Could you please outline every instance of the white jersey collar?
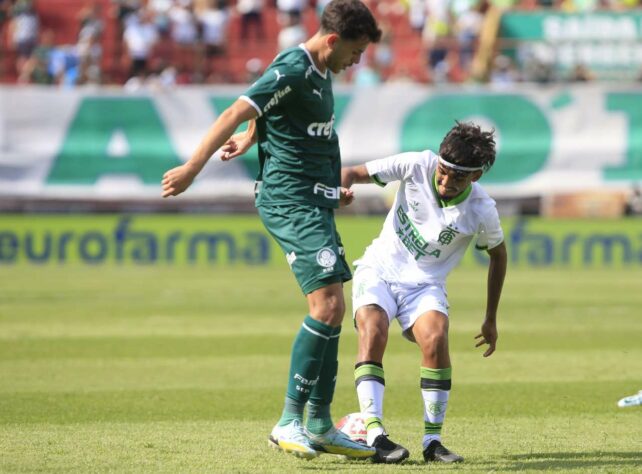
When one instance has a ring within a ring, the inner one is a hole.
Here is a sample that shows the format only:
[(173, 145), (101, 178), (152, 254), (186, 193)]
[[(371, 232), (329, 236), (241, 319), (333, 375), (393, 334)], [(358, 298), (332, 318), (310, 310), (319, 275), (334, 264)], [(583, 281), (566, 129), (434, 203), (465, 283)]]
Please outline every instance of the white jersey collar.
[(310, 53), (305, 46), (303, 42), (298, 45), (306, 54), (311, 64), (311, 66), (316, 73), (324, 79), (328, 78), (327, 77), (327, 69), (325, 73), (323, 73), (317, 68), (315, 63)]

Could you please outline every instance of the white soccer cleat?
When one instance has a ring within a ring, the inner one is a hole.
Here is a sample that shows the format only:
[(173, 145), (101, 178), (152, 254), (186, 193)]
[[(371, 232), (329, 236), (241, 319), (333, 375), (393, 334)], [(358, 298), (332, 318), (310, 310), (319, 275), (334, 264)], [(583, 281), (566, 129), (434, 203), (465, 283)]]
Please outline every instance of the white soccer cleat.
[(320, 455), (312, 446), (310, 440), (306, 434), (299, 420), (295, 420), (284, 426), (280, 426), (276, 425), (269, 436), (268, 441), (268, 445), (275, 449), (280, 450), (298, 457), (306, 459), (312, 459)]
[(333, 427), (323, 434), (314, 434), (306, 432), (315, 450), (321, 453), (325, 453), (345, 456), (352, 459), (359, 459), (371, 457), (376, 453), (376, 449), (363, 443), (357, 442), (352, 440), (343, 432)]
[(618, 407), (624, 408), (625, 407), (629, 407), (642, 405), (642, 390), (635, 395), (633, 395), (620, 399), (618, 402)]

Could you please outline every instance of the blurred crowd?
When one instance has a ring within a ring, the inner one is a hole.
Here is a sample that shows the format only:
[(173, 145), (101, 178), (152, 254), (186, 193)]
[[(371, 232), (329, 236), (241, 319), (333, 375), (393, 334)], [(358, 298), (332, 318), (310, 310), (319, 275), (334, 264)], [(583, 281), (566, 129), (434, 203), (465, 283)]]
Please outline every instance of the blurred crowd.
[[(78, 0), (74, 16), (67, 19), (66, 31), (73, 30), (74, 40), (59, 38), (60, 24), (52, 27), (47, 20), (47, 10), (42, 4), (69, 3), (74, 0), (0, 0), (0, 52), (5, 60), (1, 61), (0, 82), (70, 86), (90, 84), (118, 84), (134, 89), (146, 86), (170, 87), (179, 84), (252, 82), (278, 51), (297, 45), (313, 33), (318, 24), (318, 18), (328, 0)], [(383, 31), (382, 41), (370, 49), (359, 65), (342, 75), (339, 80), (360, 85), (368, 85), (388, 81), (417, 81), (435, 83), (461, 83), (475, 79), (501, 84), (523, 81), (546, 81), (552, 79), (550, 67), (535, 53), (532, 60), (521, 58), (518, 68), (515, 57), (493, 50), (485, 75), (475, 75), (474, 63), (489, 14), (513, 9), (521, 10), (554, 9), (567, 12), (614, 11), (637, 8), (639, 0), (365, 0), (378, 18)], [(584, 64), (577, 64), (564, 80), (591, 81), (595, 75)]]

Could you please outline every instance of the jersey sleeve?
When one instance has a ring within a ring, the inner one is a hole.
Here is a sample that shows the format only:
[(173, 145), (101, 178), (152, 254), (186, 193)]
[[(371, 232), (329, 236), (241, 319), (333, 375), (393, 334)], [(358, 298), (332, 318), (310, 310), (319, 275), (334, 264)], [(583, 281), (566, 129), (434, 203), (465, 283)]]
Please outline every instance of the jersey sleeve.
[(501, 244), (504, 240), (504, 236), (499, 217), (494, 201), (489, 198), (485, 210), (482, 214), (476, 243), (476, 248), (482, 250), (489, 250)]
[(369, 175), (376, 184), (383, 186), (390, 182), (397, 181), (401, 181), (409, 179), (412, 174), (413, 169), (421, 163), (422, 159), (422, 152), (405, 152), (385, 158), (370, 161), (365, 163)]
[(278, 64), (272, 64), (256, 82), (249, 87), (245, 93), (239, 97), (249, 103), (257, 112), (259, 117), (263, 116), (278, 105), (286, 105), (294, 100), (295, 93), (300, 76), (296, 71), (290, 68), (286, 70), (287, 66), (279, 67)]

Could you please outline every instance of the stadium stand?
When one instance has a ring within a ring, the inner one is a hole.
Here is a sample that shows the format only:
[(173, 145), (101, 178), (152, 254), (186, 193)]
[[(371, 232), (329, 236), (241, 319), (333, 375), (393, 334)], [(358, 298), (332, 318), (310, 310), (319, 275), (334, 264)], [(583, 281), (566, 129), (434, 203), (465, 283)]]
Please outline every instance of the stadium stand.
[[(98, 27), (92, 34), (98, 39), (93, 47), (100, 69), (100, 77), (89, 81), (105, 84), (125, 84), (129, 78), (130, 66), (123, 35), (127, 22), (127, 12), (133, 12), (146, 6), (151, 9), (154, 5), (188, 5), (195, 11), (205, 7), (209, 1), (133, 0), (1, 0), (0, 43), (1, 52), (0, 79), (1, 83), (31, 82), (42, 83), (43, 79), (29, 77), (31, 69), (25, 73), (18, 61), (18, 52), (12, 38), (12, 27), (16, 16), (25, 8), (32, 6), (37, 18), (37, 32), (40, 45), (44, 43), (48, 46), (37, 51), (50, 57), (54, 50), (69, 67), (76, 67), (81, 32), (91, 9)], [(175, 68), (177, 83), (244, 83), (251, 79), (251, 68), (267, 66), (278, 51), (278, 37), (282, 22), (275, 2), (267, 2), (262, 10), (261, 17), (265, 38), (251, 34), (242, 39), (242, 18), (234, 3), (222, 6), (228, 13), (228, 17), (225, 46), (214, 54), (208, 54), (200, 40), (191, 47), (182, 47), (174, 41), (166, 18), (157, 15), (152, 21), (159, 35), (148, 63), (151, 70), (171, 66)], [(411, 27), (406, 9), (397, 1), (372, 2), (374, 10), (382, 23), (388, 26), (390, 33), (389, 51), (383, 53), (389, 64), (381, 73), (383, 78), (405, 76), (413, 80), (426, 80), (421, 35)], [(317, 9), (313, 3), (301, 13), (301, 22), (309, 35), (318, 28)], [(87, 82), (86, 78), (79, 81), (75, 75), (68, 82)], [(40, 65), (51, 70), (52, 65)], [(65, 58), (61, 49), (68, 54)], [(58, 82), (55, 77), (49, 81)]]

